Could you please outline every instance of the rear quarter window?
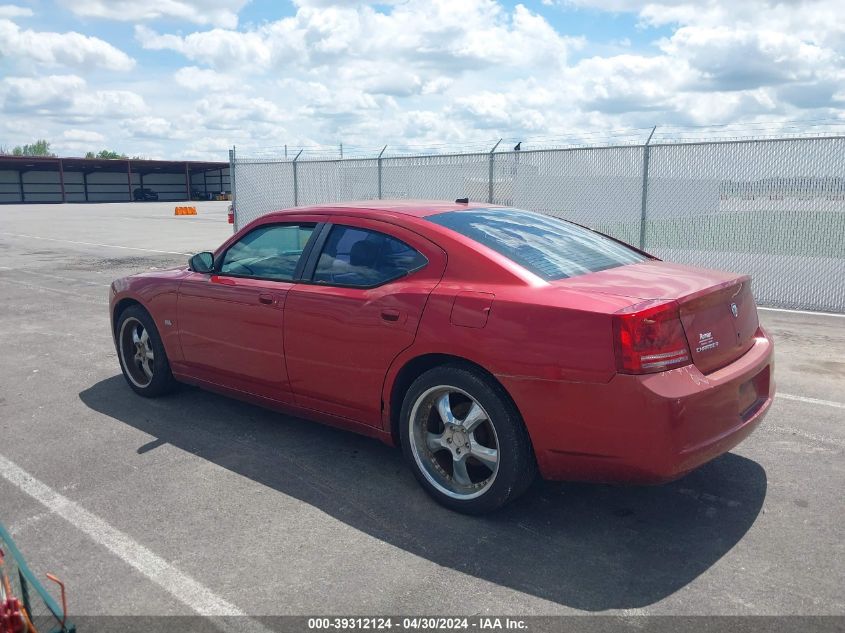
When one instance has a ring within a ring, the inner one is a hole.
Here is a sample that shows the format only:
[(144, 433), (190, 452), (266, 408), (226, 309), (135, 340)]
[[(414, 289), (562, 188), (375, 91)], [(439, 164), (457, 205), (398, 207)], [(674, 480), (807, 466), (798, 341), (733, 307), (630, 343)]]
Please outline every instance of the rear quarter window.
[(625, 265), (646, 261), (647, 257), (627, 246), (590, 230), (554, 217), (515, 209), (473, 209), (465, 211), (454, 211), (428, 216), (428, 220), (450, 229), (494, 250), (547, 281), (557, 280)]

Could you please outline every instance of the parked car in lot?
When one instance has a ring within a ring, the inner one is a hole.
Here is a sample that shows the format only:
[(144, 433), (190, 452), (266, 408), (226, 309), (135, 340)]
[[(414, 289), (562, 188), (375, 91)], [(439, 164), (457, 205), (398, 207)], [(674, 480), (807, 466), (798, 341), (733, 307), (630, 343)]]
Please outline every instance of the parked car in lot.
[(139, 188), (134, 189), (133, 194), (133, 199), (136, 201), (156, 201), (160, 199), (158, 193), (148, 188)]
[(183, 381), (398, 444), (420, 484), (440, 503), (465, 513), (492, 511), (521, 494), (538, 474), (549, 479), (652, 483), (675, 479), (734, 447), (758, 425), (773, 399), (773, 342), (759, 325), (749, 277), (667, 263), (611, 238), (554, 217), (489, 205), (437, 202), (377, 201), (307, 207), (270, 213), (244, 227), (216, 250), (192, 256), (187, 267), (146, 272), (116, 280), (110, 288), (111, 324), (123, 373), (130, 387), (142, 396), (159, 396)]

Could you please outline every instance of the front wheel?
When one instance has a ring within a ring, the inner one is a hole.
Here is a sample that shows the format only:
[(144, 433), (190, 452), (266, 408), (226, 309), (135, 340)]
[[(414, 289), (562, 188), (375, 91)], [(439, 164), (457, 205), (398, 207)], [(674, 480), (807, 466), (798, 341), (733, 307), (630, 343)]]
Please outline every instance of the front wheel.
[(124, 377), (131, 388), (140, 395), (147, 397), (155, 397), (172, 391), (176, 386), (159, 333), (152, 318), (146, 310), (139, 305), (132, 305), (123, 311), (118, 319), (116, 330), (117, 351)]
[(401, 412), (400, 431), (403, 451), (417, 479), (435, 500), (451, 509), (470, 514), (478, 514), (495, 510), (523, 493), (534, 479), (536, 471), (534, 458), (527, 432), (519, 414), (502, 388), (482, 372), (470, 367), (448, 365), (432, 369), (417, 378), (407, 392)]

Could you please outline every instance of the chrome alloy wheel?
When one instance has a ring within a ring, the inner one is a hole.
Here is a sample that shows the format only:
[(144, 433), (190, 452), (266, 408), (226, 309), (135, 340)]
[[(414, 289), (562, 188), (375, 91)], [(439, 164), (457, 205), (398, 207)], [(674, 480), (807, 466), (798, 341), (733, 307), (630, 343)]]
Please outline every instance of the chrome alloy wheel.
[(152, 382), (154, 367), (154, 352), (148, 331), (138, 319), (131, 317), (126, 319), (123, 323), (118, 337), (121, 361), (128, 377), (138, 388), (145, 388)]
[(494, 482), (499, 466), (499, 444), (495, 429), (483, 407), (468, 393), (456, 387), (440, 385), (429, 389), (419, 396), (413, 406), (409, 418), (409, 437), (413, 456), (419, 468), (429, 482), (445, 495), (460, 500), (474, 499), (487, 491)]

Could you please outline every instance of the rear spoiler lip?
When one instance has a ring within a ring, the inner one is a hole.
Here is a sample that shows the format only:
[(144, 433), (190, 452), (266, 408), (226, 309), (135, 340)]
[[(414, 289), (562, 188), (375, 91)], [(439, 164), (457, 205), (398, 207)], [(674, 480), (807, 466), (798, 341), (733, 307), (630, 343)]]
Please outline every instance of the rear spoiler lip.
[[(693, 311), (700, 306), (695, 305), (700, 301), (710, 297), (711, 295), (721, 293), (735, 287), (736, 291), (731, 295), (731, 299), (741, 292), (747, 284), (750, 289), (752, 278), (749, 274), (742, 274), (731, 280), (724, 281), (704, 289), (699, 290), (677, 299), (683, 313)], [(751, 298), (756, 310), (756, 302), (751, 294)]]
[(674, 302), (678, 305), (682, 313), (695, 308), (694, 303), (712, 294), (717, 294), (738, 285), (740, 290), (753, 279), (747, 274), (741, 274), (732, 279), (722, 281), (679, 297), (673, 296), (642, 296), (642, 294), (627, 293), (620, 289), (607, 289), (558, 286), (572, 292), (580, 292), (588, 295), (595, 294), (616, 297), (631, 301), (631, 305), (638, 303), (651, 301)]

